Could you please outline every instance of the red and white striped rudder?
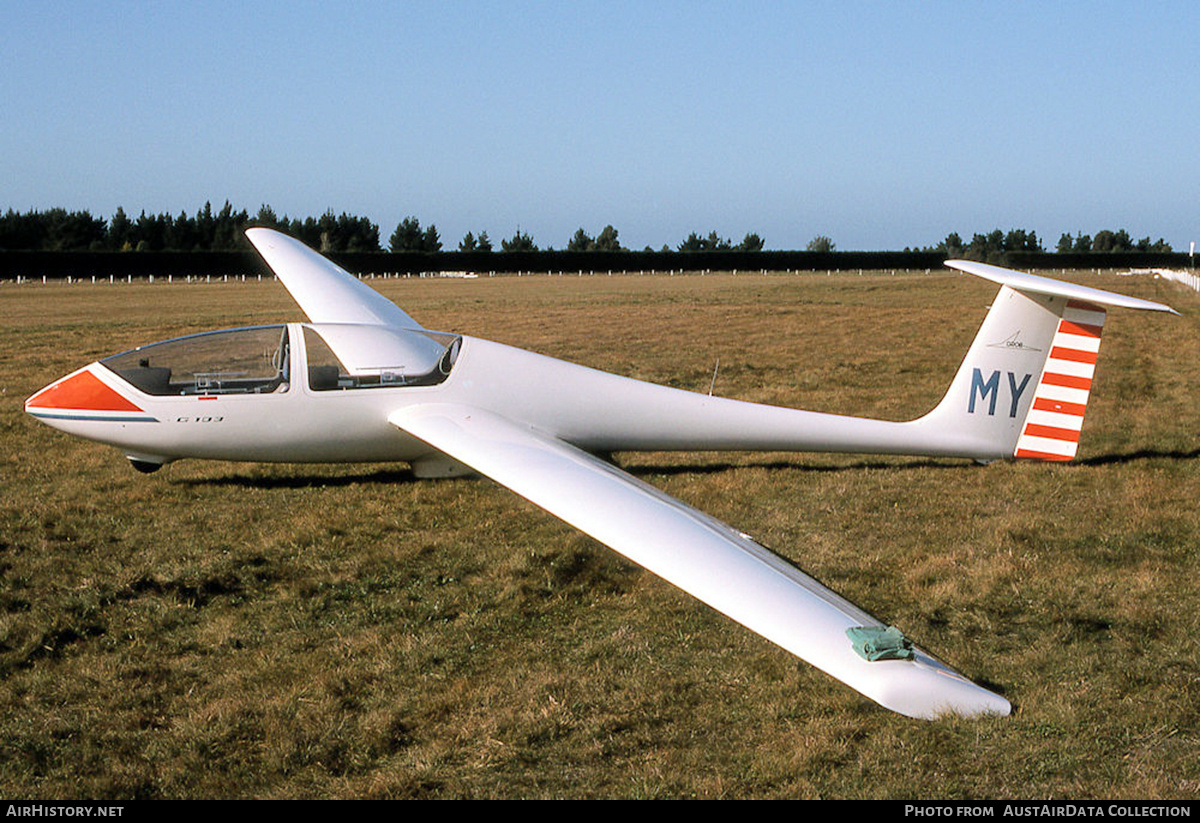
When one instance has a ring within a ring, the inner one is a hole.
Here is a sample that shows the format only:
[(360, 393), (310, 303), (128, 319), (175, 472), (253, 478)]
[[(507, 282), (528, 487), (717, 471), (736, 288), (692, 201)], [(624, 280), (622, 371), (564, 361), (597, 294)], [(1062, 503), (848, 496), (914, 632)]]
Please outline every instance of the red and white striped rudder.
[(1028, 414), (1014, 454), (1018, 458), (1066, 461), (1075, 456), (1094, 373), (1106, 311), (1101, 306), (1070, 299), (1064, 309)]

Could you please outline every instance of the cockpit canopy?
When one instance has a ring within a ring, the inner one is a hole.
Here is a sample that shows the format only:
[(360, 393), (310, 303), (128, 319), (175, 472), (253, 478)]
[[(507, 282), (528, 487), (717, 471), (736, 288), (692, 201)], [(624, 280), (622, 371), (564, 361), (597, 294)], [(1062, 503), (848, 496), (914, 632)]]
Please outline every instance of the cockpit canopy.
[[(201, 333), (147, 345), (103, 359), (100, 363), (146, 394), (165, 396), (177, 395), (257, 394), (289, 391), (291, 381), (291, 336), (287, 325), (281, 324)], [(315, 391), (438, 384), (447, 378), (462, 340), (456, 335), (420, 330), (366, 325), (308, 324), (302, 325), (309, 387)]]
[(289, 334), (286, 325), (276, 325), (240, 328), (192, 335), (142, 346), (101, 360), (102, 364), (145, 393), (153, 395), (192, 395), (266, 393), (287, 389), (290, 366)]

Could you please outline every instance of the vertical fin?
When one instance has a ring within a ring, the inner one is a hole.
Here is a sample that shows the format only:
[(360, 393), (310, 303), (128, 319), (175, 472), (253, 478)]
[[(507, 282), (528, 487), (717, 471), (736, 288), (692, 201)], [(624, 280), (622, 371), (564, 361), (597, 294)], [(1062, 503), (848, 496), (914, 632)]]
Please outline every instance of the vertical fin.
[(1005, 285), (995, 297), (987, 315), (943, 399), (933, 411), (920, 421), (939, 437), (965, 438), (964, 453), (983, 460), (1012, 458), (1032, 403), (1037, 380), (1042, 373), (1060, 323), (1061, 311), (1067, 302), (1065, 298), (1023, 293)]
[(1065, 306), (1019, 439), (1014, 454), (1018, 458), (1067, 461), (1075, 456), (1094, 373), (1106, 311), (1100, 306), (1071, 299)]

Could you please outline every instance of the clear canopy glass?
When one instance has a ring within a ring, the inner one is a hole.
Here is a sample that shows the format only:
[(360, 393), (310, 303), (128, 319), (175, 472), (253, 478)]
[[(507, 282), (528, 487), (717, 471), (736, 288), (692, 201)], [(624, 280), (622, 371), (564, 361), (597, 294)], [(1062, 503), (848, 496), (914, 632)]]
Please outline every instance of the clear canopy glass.
[[(288, 391), (292, 380), (290, 372), (291, 342), (287, 325), (279, 324), (202, 333), (150, 344), (103, 359), (100, 363), (145, 393), (159, 396), (183, 395), (257, 394)], [(308, 385), (314, 391), (429, 385), (440, 383), (448, 377), (462, 342), (458, 335), (422, 330), (351, 324), (307, 324), (303, 327)]]
[(202, 395), (264, 393), (287, 391), (289, 385), (290, 351), (289, 334), (285, 324), (225, 330), (199, 334), (146, 345), (103, 359), (102, 364), (145, 393), (153, 395)]

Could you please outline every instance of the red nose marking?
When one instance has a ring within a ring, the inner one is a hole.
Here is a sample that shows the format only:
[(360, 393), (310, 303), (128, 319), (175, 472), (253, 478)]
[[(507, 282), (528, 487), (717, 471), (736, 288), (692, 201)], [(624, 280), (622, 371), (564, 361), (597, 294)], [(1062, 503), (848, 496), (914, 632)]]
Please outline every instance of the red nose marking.
[(83, 370), (42, 390), (26, 401), (26, 406), (61, 409), (109, 411), (144, 411), (101, 381), (89, 371)]

